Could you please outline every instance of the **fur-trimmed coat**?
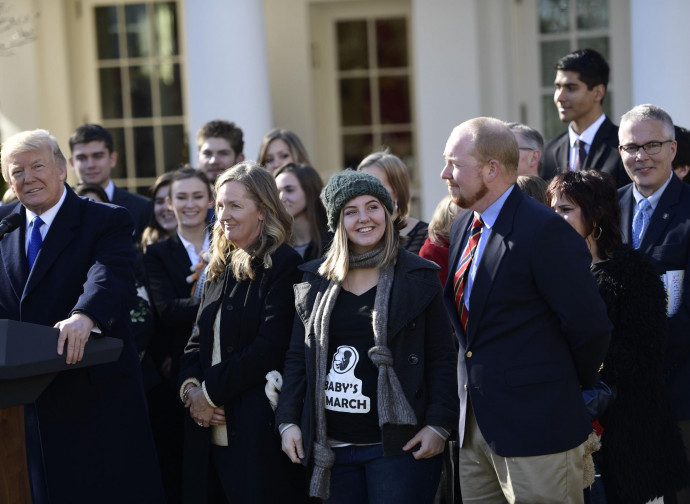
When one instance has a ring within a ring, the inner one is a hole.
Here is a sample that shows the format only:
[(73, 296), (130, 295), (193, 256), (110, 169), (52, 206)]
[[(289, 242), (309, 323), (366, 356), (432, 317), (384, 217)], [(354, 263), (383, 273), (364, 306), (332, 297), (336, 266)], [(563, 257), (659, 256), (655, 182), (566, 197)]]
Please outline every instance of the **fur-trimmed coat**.
[(614, 326), (610, 347), (605, 359), (602, 380), (616, 388), (617, 397), (600, 420), (603, 427), (602, 449), (594, 456), (600, 468), (609, 504), (621, 503), (632, 504), (642, 503), (685, 486), (689, 470), (676, 420), (665, 387), (662, 367), (667, 334), (666, 299), (663, 283), (649, 260), (639, 252), (626, 247), (617, 252), (612, 259), (591, 266), (602, 296), (607, 306), (608, 315)]

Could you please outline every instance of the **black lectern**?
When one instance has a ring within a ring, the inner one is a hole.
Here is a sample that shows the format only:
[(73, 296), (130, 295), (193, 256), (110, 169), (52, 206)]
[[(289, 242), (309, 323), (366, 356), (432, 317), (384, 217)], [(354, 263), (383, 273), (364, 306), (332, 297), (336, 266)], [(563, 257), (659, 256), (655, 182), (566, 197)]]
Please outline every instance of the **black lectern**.
[(24, 405), (33, 403), (59, 372), (65, 370), (91, 366), (115, 361), (119, 358), (124, 343), (120, 340), (92, 333), (84, 349), (84, 356), (81, 362), (68, 366), (65, 362), (65, 355), (57, 355), (56, 350), (59, 331), (54, 328), (23, 322), (0, 319), (0, 448), (0, 503), (31, 503), (31, 495), (29, 475), (25, 445), (24, 412)]

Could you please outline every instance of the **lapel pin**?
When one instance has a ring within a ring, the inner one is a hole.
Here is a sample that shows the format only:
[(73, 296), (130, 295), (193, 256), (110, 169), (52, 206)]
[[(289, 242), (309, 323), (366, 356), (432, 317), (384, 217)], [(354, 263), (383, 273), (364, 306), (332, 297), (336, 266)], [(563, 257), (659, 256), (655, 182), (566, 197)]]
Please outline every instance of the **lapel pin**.
[(665, 220), (669, 218), (669, 214), (668, 213), (664, 213), (662, 217)]

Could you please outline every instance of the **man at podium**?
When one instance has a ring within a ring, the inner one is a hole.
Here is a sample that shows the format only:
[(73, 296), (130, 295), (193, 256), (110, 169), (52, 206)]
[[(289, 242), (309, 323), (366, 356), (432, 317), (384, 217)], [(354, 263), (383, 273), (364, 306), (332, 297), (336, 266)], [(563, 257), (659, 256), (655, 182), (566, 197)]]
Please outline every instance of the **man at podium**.
[(46, 502), (55, 503), (154, 503), (163, 502), (162, 487), (145, 404), (138, 359), (130, 328), (128, 301), (134, 290), (133, 264), (135, 256), (131, 241), (133, 222), (126, 209), (79, 198), (66, 184), (66, 161), (54, 137), (44, 130), (33, 130), (11, 135), (2, 145), (2, 174), (20, 201), (0, 208), (0, 220), (15, 212), (21, 214), (20, 227), (0, 240), (0, 318), (53, 326), (60, 329), (55, 351), (71, 366), (79, 362), (92, 331), (122, 339), (125, 345), (119, 359), (112, 363), (61, 371), (34, 403), (26, 406), (26, 438), (29, 470), (34, 504)]

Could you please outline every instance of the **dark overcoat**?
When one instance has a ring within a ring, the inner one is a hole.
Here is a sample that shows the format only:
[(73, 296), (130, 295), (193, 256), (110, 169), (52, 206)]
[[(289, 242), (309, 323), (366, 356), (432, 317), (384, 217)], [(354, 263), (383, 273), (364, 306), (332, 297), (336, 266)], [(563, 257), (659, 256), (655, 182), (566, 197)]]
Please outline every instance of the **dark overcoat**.
[[(298, 503), (304, 489), (301, 467), (293, 465), (281, 449), (281, 441), (276, 431), (274, 413), (265, 394), (266, 374), (273, 369), (282, 373), (294, 312), (293, 284), (299, 281), (300, 255), (284, 243), (272, 255), (272, 267), (264, 268), (260, 261), (254, 261), (254, 280), (237, 281), (228, 268), (220, 277), (206, 282), (195, 327), (182, 359), (180, 382), (193, 376), (204, 382), (212, 403), (224, 406), (226, 418), (231, 465), (223, 473), (227, 486), (234, 489), (232, 503)], [(211, 429), (197, 426), (188, 413), (185, 420), (184, 501), (188, 503), (206, 503), (211, 443)], [(221, 363), (212, 366), (213, 326), (218, 310), (222, 310), (220, 329)]]
[[(457, 355), (448, 318), (443, 305), (441, 288), (437, 273), (438, 266), (399, 247), (394, 273), (387, 325), (388, 331), (388, 345), (393, 355), (393, 366), (406, 397), (414, 411), (418, 422), (414, 433), (426, 425), (440, 426), (451, 432), (456, 429), (458, 406), (456, 368)], [(290, 347), (286, 361), (283, 386), (276, 415), (276, 424), (293, 423), (301, 426), (305, 453), (303, 464), (312, 464), (312, 448), (315, 435), (315, 414), (314, 410), (316, 385), (316, 340), (312, 317), (315, 302), (326, 290), (329, 282), (317, 273), (322, 259), (303, 265), (304, 280), (295, 286), (295, 301), (297, 310)], [(401, 431), (383, 428), (383, 443), (399, 450), (411, 437), (400, 437)]]
[(96, 322), (104, 335), (123, 339), (124, 348), (118, 362), (60, 372), (36, 402), (48, 486), (53, 503), (118, 503), (125, 502), (158, 503), (164, 500), (157, 461), (146, 410), (139, 361), (131, 332), (129, 308), (134, 294), (134, 251), (131, 240), (133, 225), (127, 211), (114, 205), (97, 203), (78, 196), (66, 185), (66, 197), (46, 235), (33, 268), (29, 273), (25, 249), (26, 223), (24, 207), (17, 203), (0, 207), (0, 219), (15, 211), (22, 215), (21, 227), (0, 241), (0, 317), (50, 326), (79, 310)]

